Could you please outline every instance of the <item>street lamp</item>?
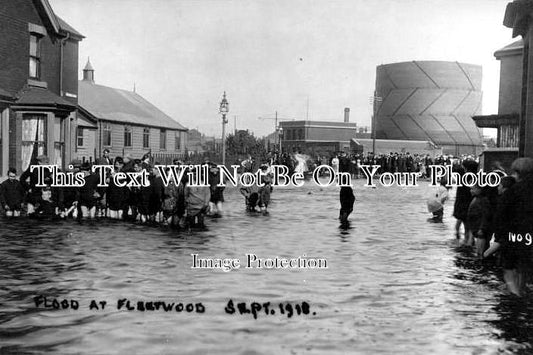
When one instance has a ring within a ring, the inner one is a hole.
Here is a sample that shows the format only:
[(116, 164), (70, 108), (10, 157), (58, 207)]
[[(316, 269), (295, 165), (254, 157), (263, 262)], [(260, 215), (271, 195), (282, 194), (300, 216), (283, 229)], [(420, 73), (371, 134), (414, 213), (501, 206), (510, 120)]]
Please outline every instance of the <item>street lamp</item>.
[(223, 97), (221, 102), (220, 103), (219, 112), (222, 116), (222, 164), (225, 165), (225, 124), (229, 122), (228, 121), (226, 117), (229, 111), (229, 104), (226, 98), (226, 92), (224, 91)]

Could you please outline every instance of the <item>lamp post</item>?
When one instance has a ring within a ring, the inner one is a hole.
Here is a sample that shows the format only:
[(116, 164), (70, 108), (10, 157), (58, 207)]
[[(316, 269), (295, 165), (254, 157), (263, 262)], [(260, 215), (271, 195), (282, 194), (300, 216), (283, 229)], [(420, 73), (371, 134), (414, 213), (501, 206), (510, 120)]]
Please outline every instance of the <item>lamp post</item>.
[(226, 117), (229, 111), (229, 104), (226, 98), (226, 92), (224, 91), (223, 97), (221, 102), (220, 103), (219, 112), (222, 116), (222, 164), (225, 165), (225, 150), (226, 152), (225, 143), (225, 126), (228, 121)]

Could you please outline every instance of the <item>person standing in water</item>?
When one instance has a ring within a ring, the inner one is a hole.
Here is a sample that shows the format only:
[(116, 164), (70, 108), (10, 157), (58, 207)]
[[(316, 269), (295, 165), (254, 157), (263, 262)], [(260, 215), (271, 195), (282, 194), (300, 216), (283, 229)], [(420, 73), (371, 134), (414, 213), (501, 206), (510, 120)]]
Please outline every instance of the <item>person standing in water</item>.
[[(355, 197), (351, 186), (341, 186), (339, 197), (341, 206), (339, 214), (339, 218), (342, 227), (347, 227), (349, 223), (348, 220), (349, 215), (353, 212), (353, 206), (355, 201)], [(346, 153), (342, 153), (340, 159), (338, 159), (338, 168), (339, 172), (350, 172), (350, 159), (346, 155)]]

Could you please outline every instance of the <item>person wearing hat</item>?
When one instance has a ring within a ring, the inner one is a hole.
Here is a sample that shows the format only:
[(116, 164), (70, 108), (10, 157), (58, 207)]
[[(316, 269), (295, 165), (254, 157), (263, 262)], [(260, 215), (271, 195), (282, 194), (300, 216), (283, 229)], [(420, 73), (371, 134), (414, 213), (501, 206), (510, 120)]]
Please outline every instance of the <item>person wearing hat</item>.
[[(31, 170), (32, 165), (45, 165), (49, 163), (48, 157), (44, 155), (40, 155), (35, 159), (31, 162), (27, 169), (22, 173), (20, 177), (20, 181), (26, 191), (27, 215), (31, 217), (35, 214), (36, 209), (36, 205), (41, 201), (42, 197), (42, 187), (37, 187), (38, 181), (38, 169)], [(44, 169), (44, 180), (45, 184), (50, 185), (51, 183), (51, 173), (48, 169)]]

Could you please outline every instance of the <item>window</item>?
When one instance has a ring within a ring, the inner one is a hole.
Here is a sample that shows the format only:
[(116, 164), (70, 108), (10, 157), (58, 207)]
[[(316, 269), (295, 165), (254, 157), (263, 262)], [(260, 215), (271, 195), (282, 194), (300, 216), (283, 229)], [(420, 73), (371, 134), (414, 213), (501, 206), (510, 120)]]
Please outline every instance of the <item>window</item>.
[(47, 134), (46, 115), (24, 114), (22, 122), (22, 171), (26, 170), (30, 164), (32, 157), (36, 158), (37, 156), (47, 154), (46, 140)]
[(111, 125), (107, 123), (103, 125), (103, 145), (106, 146), (111, 146)]
[(51, 163), (59, 166), (63, 166), (64, 146), (64, 123), (63, 119), (59, 117), (54, 117), (54, 148), (55, 152), (54, 157), (54, 161)]
[(178, 151), (181, 149), (181, 139), (180, 132), (176, 132), (175, 135), (175, 150)]
[(303, 129), (299, 129), (298, 132), (298, 138), (299, 140), (303, 140), (304, 138), (304, 131)]
[(77, 127), (77, 132), (76, 137), (77, 147), (83, 147), (83, 134), (84, 132), (82, 127)]
[(35, 79), (39, 79), (41, 75), (41, 58), (40, 60), (41, 54), (40, 46), (41, 38), (36, 34), (31, 33), (30, 36), (30, 49), (29, 53), (30, 57), (29, 62), (29, 76)]
[(143, 148), (149, 148), (150, 144), (149, 143), (150, 133), (150, 129), (148, 128), (144, 128), (143, 131)]
[(131, 127), (127, 126), (124, 126), (124, 146), (127, 147), (131, 147), (132, 145), (132, 136)]
[(165, 150), (166, 148), (166, 129), (161, 129), (160, 132), (160, 148), (161, 150)]

